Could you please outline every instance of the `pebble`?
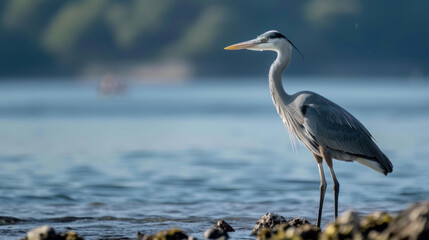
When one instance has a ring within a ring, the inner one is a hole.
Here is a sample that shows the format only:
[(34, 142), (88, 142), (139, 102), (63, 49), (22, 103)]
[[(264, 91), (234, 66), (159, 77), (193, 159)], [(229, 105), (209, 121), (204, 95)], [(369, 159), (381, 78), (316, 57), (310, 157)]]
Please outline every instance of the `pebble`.
[(57, 238), (57, 236), (53, 228), (45, 225), (46, 226), (41, 226), (34, 229), (30, 230), (27, 234), (26, 240), (53, 240)]
[(218, 228), (214, 228), (214, 227), (205, 231), (204, 236), (206, 239), (210, 239), (223, 240), (228, 239), (229, 236), (228, 235), (224, 230)]
[(156, 233), (152, 240), (179, 240), (188, 239), (188, 237), (184, 232), (184, 231), (178, 228), (174, 228)]
[(219, 219), (214, 226), (214, 228), (222, 229), (223, 231), (228, 232), (235, 232), (235, 230), (225, 221), (221, 219)]

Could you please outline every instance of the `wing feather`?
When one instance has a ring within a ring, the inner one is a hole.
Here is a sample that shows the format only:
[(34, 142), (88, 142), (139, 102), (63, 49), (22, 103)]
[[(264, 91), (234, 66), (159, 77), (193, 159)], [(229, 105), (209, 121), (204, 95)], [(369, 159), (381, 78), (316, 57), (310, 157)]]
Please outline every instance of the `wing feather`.
[(391, 164), (375, 143), (373, 137), (365, 127), (357, 119), (344, 109), (327, 99), (317, 94), (312, 94), (312, 96), (306, 99), (303, 103), (306, 107), (306, 111), (304, 117), (304, 127), (313, 137), (319, 145), (338, 151), (365, 157), (372, 159), (378, 162), (389, 172), (391, 171)]

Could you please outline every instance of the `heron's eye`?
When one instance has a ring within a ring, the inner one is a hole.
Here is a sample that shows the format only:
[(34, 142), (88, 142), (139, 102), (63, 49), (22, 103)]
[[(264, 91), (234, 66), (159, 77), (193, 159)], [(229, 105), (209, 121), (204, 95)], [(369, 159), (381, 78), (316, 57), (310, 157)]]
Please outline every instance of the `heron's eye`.
[(263, 42), (268, 42), (269, 39), (266, 37), (264, 39), (263, 37)]

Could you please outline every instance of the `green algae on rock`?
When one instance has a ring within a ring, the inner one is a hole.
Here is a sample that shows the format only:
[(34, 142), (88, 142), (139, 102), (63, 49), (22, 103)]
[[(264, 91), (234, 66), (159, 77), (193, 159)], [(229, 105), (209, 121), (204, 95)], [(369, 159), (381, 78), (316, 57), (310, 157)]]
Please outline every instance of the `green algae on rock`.
[[(153, 237), (149, 235), (146, 239), (161, 240), (179, 240), (188, 239), (188, 235), (185, 234), (184, 231), (176, 227), (168, 230), (161, 231), (156, 233)], [(143, 239), (145, 239), (144, 237)]]
[(414, 204), (407, 209), (403, 211), (388, 225), (387, 229), (383, 231), (377, 239), (378, 240), (400, 240), (404, 239), (413, 240), (425, 240), (429, 239), (429, 201)]
[(314, 225), (308, 223), (300, 225), (294, 226), (288, 223), (283, 223), (278, 225), (272, 229), (266, 228), (262, 228), (258, 233), (256, 239), (259, 240), (317, 240), (321, 232), (319, 228)]

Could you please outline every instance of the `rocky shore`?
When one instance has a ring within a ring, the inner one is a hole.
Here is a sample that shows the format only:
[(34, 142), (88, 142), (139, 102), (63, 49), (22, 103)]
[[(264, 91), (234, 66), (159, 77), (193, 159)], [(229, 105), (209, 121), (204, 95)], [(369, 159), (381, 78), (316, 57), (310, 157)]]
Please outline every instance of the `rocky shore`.
[[(400, 213), (396, 217), (384, 212), (376, 212), (361, 218), (356, 212), (346, 212), (335, 221), (330, 223), (324, 230), (317, 227), (304, 218), (299, 217), (289, 220), (275, 213), (267, 213), (259, 219), (253, 229), (249, 234), (254, 236), (258, 240), (343, 240), (347, 239), (354, 240), (425, 240), (429, 239), (429, 201), (415, 204)], [(173, 228), (155, 233), (144, 233), (138, 232), (136, 237), (100, 239), (101, 240), (183, 240), (196, 240), (196, 238), (188, 235), (182, 230), (178, 228)], [(56, 233), (52, 227), (48, 226), (42, 226), (29, 231), (22, 240), (83, 240), (84, 237), (75, 232), (70, 232)], [(229, 238), (228, 232), (235, 232), (234, 228), (223, 220), (218, 220), (212, 228), (206, 230), (204, 236), (207, 239), (225, 240)], [(15, 219), (8, 219), (12, 221)]]

